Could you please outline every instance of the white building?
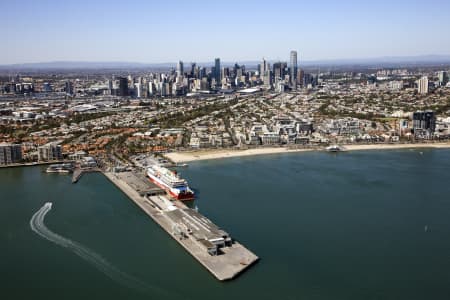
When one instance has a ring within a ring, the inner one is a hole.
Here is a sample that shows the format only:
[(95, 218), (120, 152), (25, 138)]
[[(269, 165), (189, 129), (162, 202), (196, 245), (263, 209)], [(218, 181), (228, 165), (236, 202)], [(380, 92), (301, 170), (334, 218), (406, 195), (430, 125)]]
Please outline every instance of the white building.
[(428, 78), (427, 76), (423, 76), (422, 78), (417, 81), (418, 87), (418, 93), (421, 94), (427, 94), (428, 92)]
[(389, 84), (389, 89), (394, 91), (398, 91), (403, 89), (403, 81), (390, 81)]
[(135, 83), (134, 86), (135, 86), (136, 96), (137, 98), (141, 98), (142, 96), (142, 88), (140, 83)]

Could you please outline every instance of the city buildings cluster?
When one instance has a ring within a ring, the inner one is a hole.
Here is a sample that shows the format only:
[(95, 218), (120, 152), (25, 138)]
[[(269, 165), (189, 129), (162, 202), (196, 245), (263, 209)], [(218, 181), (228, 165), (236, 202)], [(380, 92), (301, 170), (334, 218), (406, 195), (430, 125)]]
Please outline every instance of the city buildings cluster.
[(25, 161), (54, 161), (66, 158), (77, 159), (88, 155), (101, 156), (113, 152), (126, 156), (139, 153), (171, 151), (176, 149), (243, 148), (271, 146), (308, 147), (333, 143), (388, 143), (444, 140), (450, 138), (450, 88), (448, 72), (443, 66), (387, 68), (361, 67), (299, 67), (297, 51), (291, 51), (288, 62), (262, 60), (259, 64), (247, 67), (239, 64), (223, 65), (218, 57), (210, 67), (203, 67), (193, 63), (187, 69), (182, 61), (170, 69), (125, 71), (119, 70), (25, 72), (21, 74), (0, 74), (0, 166)]

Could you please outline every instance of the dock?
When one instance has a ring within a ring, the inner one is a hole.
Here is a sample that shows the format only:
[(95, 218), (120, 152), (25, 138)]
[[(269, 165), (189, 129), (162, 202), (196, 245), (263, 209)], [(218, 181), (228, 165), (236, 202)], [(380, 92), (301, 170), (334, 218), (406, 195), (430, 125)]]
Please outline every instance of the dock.
[(78, 182), (82, 176), (86, 173), (99, 172), (101, 172), (102, 171), (98, 168), (84, 168), (76, 167), (73, 172), (72, 177), (72, 182), (73, 184)]
[(115, 173), (109, 172), (102, 173), (122, 191), (149, 216), (199, 262), (212, 274), (220, 281), (230, 280), (234, 278), (259, 260), (257, 256), (238, 242), (231, 239), (228, 234), (204, 216), (194, 210), (187, 207), (180, 201), (171, 201), (164, 195), (164, 191), (154, 186), (146, 178), (139, 174), (132, 172)]

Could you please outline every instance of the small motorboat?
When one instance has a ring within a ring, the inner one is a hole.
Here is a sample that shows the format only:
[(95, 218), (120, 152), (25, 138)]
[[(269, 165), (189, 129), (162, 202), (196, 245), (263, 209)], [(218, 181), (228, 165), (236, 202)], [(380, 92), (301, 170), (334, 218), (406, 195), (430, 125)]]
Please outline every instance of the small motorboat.
[(327, 147), (326, 146), (326, 151), (331, 152), (339, 152), (344, 151), (344, 148), (340, 147), (342, 146), (335, 145), (331, 145)]

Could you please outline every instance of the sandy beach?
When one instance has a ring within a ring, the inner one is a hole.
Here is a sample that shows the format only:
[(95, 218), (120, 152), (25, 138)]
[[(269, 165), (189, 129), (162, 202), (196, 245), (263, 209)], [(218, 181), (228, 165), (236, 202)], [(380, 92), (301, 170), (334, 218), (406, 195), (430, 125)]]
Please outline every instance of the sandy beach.
[[(319, 151), (324, 151), (326, 148), (319, 148), (291, 149), (283, 147), (272, 147), (270, 148), (260, 148), (244, 150), (221, 149), (215, 150), (204, 150), (184, 152), (174, 152), (165, 154), (166, 157), (176, 163), (183, 163), (195, 161), (218, 159), (249, 156), (275, 154), (300, 152)], [(345, 151), (372, 150), (385, 150), (423, 148), (450, 148), (450, 142), (443, 143), (429, 143), (407, 144), (378, 144), (356, 145), (343, 145)]]

